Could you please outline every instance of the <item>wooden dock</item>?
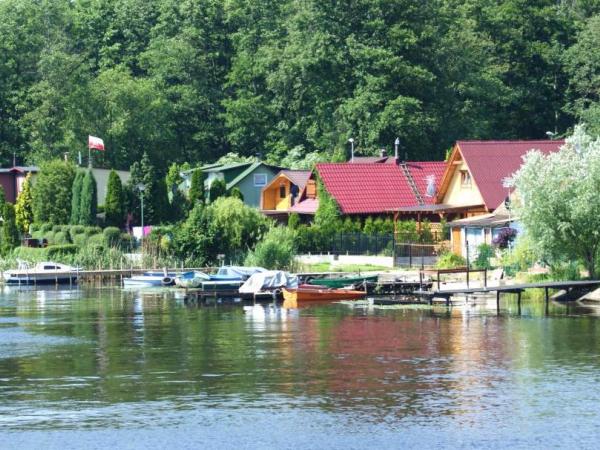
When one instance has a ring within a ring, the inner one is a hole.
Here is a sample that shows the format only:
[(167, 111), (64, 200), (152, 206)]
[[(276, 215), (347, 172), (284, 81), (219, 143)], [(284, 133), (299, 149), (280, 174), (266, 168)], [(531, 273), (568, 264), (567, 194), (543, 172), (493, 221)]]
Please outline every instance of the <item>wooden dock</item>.
[(430, 304), (432, 303), (434, 298), (440, 298), (445, 299), (447, 305), (450, 306), (450, 299), (456, 295), (496, 294), (496, 300), (497, 310), (499, 313), (500, 307), (500, 299), (502, 293), (517, 294), (518, 308), (520, 312), (521, 306), (521, 297), (523, 292), (528, 289), (544, 289), (545, 295), (546, 312), (548, 308), (550, 296), (548, 291), (552, 290), (565, 290), (569, 292), (576, 290), (586, 291), (588, 292), (600, 286), (600, 280), (585, 280), (583, 281), (562, 281), (530, 283), (526, 283), (507, 285), (459, 288), (453, 289), (423, 290), (414, 291), (413, 295), (420, 296), (428, 299)]

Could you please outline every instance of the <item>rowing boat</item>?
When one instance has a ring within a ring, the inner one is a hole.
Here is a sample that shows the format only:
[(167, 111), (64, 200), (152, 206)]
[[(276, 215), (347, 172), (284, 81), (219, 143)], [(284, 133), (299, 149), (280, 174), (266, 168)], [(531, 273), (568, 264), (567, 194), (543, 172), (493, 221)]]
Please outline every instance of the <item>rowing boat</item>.
[(283, 288), (283, 294), (284, 300), (291, 301), (326, 301), (353, 300), (362, 298), (367, 294), (363, 291), (360, 291), (344, 289), (330, 289), (315, 287), (308, 287), (304, 285), (296, 289), (289, 289)]
[(310, 284), (315, 285), (324, 286), (330, 288), (342, 288), (342, 287), (360, 284), (364, 282), (377, 282), (378, 278), (378, 275), (372, 275), (370, 276), (356, 276), (348, 277), (326, 278), (314, 278), (309, 281)]

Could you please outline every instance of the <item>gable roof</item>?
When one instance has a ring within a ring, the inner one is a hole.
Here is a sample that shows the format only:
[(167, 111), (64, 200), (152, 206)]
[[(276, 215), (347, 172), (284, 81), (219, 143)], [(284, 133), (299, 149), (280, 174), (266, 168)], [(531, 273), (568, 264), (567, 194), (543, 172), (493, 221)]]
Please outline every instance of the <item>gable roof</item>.
[(310, 177), (312, 172), (309, 170), (283, 170), (279, 173), (286, 177), (301, 190), (303, 190), (307, 183)]
[(479, 190), (487, 209), (492, 210), (504, 200), (507, 191), (502, 184), (503, 178), (509, 177), (521, 167), (523, 156), (529, 151), (535, 149), (547, 154), (556, 151), (564, 144), (564, 140), (527, 140), (523, 141), (457, 141), (444, 175), (442, 185), (445, 186), (454, 173), (455, 166), (451, 163), (457, 158), (458, 151), (470, 172), (475, 185)]
[[(401, 168), (395, 164), (355, 163), (350, 164), (346, 163), (321, 163), (316, 165), (316, 169), (325, 187), (331, 196), (337, 201), (343, 214), (363, 214), (388, 212), (399, 207), (417, 205), (418, 201), (408, 181)], [(415, 182), (424, 200), (426, 200), (425, 192), (420, 190), (419, 186), (426, 186), (426, 176), (439, 174), (439, 164), (445, 163), (407, 163), (410, 173), (416, 175)]]

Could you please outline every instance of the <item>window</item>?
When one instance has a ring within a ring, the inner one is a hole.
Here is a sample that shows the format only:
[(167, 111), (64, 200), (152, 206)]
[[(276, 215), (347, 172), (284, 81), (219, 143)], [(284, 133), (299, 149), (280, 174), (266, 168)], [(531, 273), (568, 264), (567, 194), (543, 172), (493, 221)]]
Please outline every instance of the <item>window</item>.
[(466, 188), (470, 188), (472, 185), (472, 183), (470, 174), (468, 170), (462, 170), (460, 171), (461, 181), (461, 187)]
[(258, 174), (254, 174), (254, 186), (257, 187), (262, 187), (266, 186), (267, 182), (267, 175), (263, 173), (256, 173)]
[(286, 188), (285, 184), (281, 184), (279, 188), (279, 197), (282, 199), (286, 197)]

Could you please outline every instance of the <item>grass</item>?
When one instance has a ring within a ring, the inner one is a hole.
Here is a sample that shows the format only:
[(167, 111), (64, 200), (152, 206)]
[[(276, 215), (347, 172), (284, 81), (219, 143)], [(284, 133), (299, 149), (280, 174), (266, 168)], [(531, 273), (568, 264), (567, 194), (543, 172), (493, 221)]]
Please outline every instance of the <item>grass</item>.
[(384, 271), (388, 271), (392, 269), (386, 266), (382, 266), (367, 264), (358, 264), (336, 265), (332, 265), (329, 263), (318, 263), (314, 264), (305, 264), (301, 265), (301, 270), (307, 272), (354, 272)]

